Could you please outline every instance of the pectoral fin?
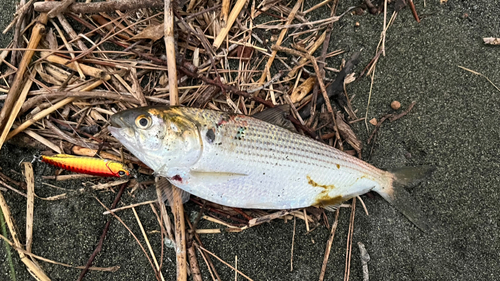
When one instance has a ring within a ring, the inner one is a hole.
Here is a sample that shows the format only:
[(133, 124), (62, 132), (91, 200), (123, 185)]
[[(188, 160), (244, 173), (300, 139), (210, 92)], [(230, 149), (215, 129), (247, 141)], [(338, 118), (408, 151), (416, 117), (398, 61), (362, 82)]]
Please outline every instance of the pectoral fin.
[[(164, 201), (166, 205), (171, 206), (171, 202), (173, 202), (173, 192), (172, 185), (166, 178), (162, 177), (157, 177), (156, 183), (156, 187), (161, 191), (162, 200)], [(190, 200), (190, 193), (181, 189), (178, 189), (178, 192), (180, 192), (181, 199), (183, 204)]]
[(186, 168), (177, 168), (173, 167), (168, 169), (166, 176), (172, 184), (178, 185), (195, 186), (201, 184), (205, 185), (220, 184), (224, 184), (228, 181), (247, 176), (246, 174), (233, 173), (227, 172), (201, 171), (197, 171)]

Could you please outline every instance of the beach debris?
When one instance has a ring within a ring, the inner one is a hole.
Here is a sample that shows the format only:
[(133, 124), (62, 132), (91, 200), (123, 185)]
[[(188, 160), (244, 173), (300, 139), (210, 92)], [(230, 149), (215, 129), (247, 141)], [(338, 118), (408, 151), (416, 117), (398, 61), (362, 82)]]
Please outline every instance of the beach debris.
[(485, 44), (496, 45), (500, 45), (500, 38), (488, 37), (484, 38), (483, 39), (483, 40)]
[(398, 101), (392, 101), (390, 105), (393, 110), (398, 110), (401, 106), (400, 102)]
[(360, 251), (360, 255), (361, 259), (363, 276), (363, 281), (369, 281), (369, 276), (368, 265), (369, 260), (370, 262), (370, 257), (367, 250), (366, 249), (365, 245), (361, 242), (358, 242), (357, 244)]

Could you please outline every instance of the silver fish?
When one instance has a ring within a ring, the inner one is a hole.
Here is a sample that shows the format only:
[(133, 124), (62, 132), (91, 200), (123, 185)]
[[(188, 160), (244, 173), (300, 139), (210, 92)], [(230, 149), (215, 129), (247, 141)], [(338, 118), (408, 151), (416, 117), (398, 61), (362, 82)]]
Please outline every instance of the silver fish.
[(171, 183), (188, 192), (204, 199), (223, 205), (242, 208), (275, 209), (291, 209), (312, 206), (331, 208), (350, 198), (372, 191), (376, 192), (407, 216), (413, 223), (423, 230), (428, 230), (426, 219), (403, 186), (425, 177), (430, 171), (429, 167), (406, 168), (393, 172), (384, 171), (332, 147), (266, 122), (247, 116), (202, 109), (183, 107), (144, 107), (122, 111), (112, 116), (109, 132), (131, 152), (160, 176), (166, 177)]

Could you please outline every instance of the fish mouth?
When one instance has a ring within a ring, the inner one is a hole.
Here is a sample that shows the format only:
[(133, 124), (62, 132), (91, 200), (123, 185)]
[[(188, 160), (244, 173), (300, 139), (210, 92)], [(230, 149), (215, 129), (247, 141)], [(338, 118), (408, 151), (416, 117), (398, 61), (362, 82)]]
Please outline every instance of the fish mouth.
[(110, 121), (111, 126), (117, 128), (124, 128), (128, 127), (125, 122), (121, 116), (121, 114), (115, 114), (111, 116)]

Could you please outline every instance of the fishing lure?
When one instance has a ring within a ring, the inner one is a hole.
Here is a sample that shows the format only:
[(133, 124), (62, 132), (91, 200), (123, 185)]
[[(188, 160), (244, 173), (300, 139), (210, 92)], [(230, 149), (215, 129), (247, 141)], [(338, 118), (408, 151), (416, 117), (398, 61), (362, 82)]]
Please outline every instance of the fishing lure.
[(41, 156), (41, 161), (66, 170), (74, 172), (105, 177), (122, 177), (129, 176), (130, 172), (127, 167), (123, 164), (112, 160), (90, 157), (69, 155), (65, 154), (58, 154), (53, 156)]

